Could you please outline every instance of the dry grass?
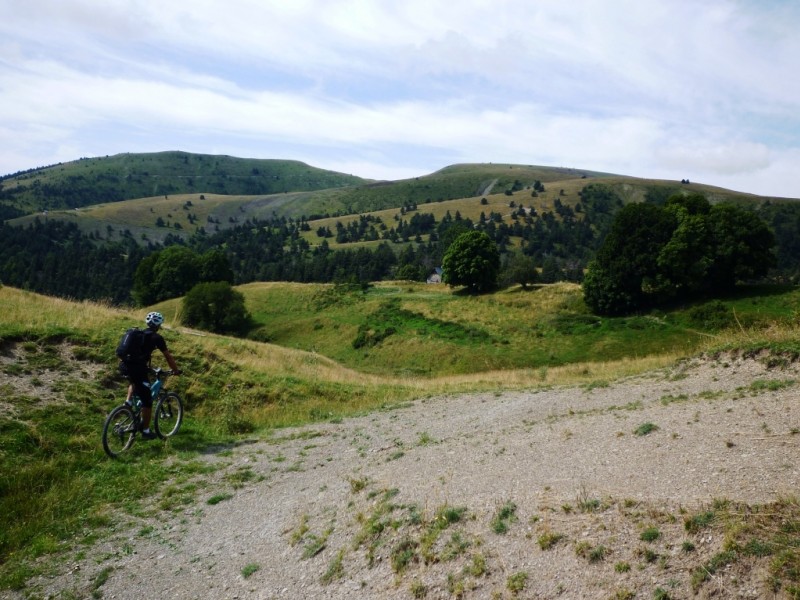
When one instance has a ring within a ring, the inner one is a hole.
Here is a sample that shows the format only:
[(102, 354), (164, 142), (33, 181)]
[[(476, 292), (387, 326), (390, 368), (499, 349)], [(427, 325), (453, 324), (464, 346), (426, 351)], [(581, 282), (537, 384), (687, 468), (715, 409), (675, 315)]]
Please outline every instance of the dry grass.
[[(0, 303), (4, 307), (0, 316), (0, 324), (15, 325), (24, 329), (38, 330), (61, 329), (93, 329), (109, 326), (115, 321), (132, 315), (129, 311), (116, 308), (106, 303), (87, 301), (77, 302), (59, 298), (53, 298), (0, 285)], [(146, 313), (142, 310), (142, 321)]]
[[(160, 216), (164, 221), (179, 222), (186, 229), (191, 231), (197, 226), (208, 227), (207, 219), (210, 214), (217, 213), (222, 209), (235, 210), (239, 206), (253, 199), (251, 196), (231, 196), (212, 194), (202, 194), (204, 199), (200, 200), (201, 193), (164, 195), (119, 202), (95, 205), (78, 211), (80, 215), (104, 222), (114, 222), (133, 226), (154, 227), (156, 219)], [(196, 224), (192, 225), (187, 218), (190, 212), (198, 217)], [(187, 202), (191, 202), (189, 209), (185, 211), (184, 206)]]
[[(439, 376), (369, 374), (343, 365), (318, 353), (191, 330), (180, 325), (180, 301), (173, 300), (157, 306), (167, 317), (169, 343), (178, 356), (215, 355), (240, 369), (235, 380), (244, 382), (249, 378), (264, 378), (281, 381), (280, 388), (296, 386), (302, 398), (311, 393), (307, 405), (331, 403), (331, 389), (339, 390), (332, 394), (339, 398), (348, 397), (349, 408), (358, 411), (416, 397), (476, 391), (532, 389), (545, 386), (580, 385), (601, 381), (610, 381), (670, 366), (687, 355), (678, 351), (610, 361), (572, 363), (562, 366), (499, 370)], [(141, 322), (148, 309), (129, 311), (94, 302), (73, 302), (3, 287), (0, 291), (0, 302), (4, 307), (0, 320), (0, 337), (78, 331), (88, 336), (109, 342), (109, 364), (113, 363), (110, 347), (124, 327)], [(727, 331), (707, 340), (694, 354), (729, 349), (778, 347), (782, 344), (793, 344), (800, 336), (800, 326), (775, 324), (766, 329)], [(478, 322), (492, 314), (496, 318), (498, 305), (530, 302), (528, 295), (499, 294), (475, 299), (468, 314), (454, 315), (470, 322)], [(574, 284), (549, 286), (536, 295), (536, 311), (556, 310), (575, 296)], [(428, 295), (432, 297), (447, 293), (443, 287), (420, 287), (414, 307), (421, 310)], [(214, 373), (196, 373), (191, 376), (196, 386), (214, 377)], [(313, 397), (313, 390), (320, 385), (329, 385), (329, 391), (318, 400)], [(291, 286), (300, 284), (254, 284), (256, 286)], [(379, 286), (389, 291), (398, 284), (384, 283)], [(271, 405), (269, 411), (280, 410), (280, 405)]]
[[(547, 385), (575, 384), (600, 379), (613, 379), (665, 366), (681, 357), (676, 355), (656, 356), (603, 363), (576, 364), (553, 368), (492, 371), (472, 374), (427, 378), (370, 375), (347, 368), (320, 354), (202, 332), (179, 326), (167, 326), (171, 337), (182, 339), (250, 371), (294, 376), (340, 384), (354, 383), (396, 387), (404, 390), (422, 395), (493, 388), (518, 389)], [(149, 309), (125, 310), (94, 302), (78, 302), (48, 297), (3, 286), (0, 290), (0, 299), (4, 306), (2, 321), (8, 324), (16, 323), (28, 330), (49, 330), (60, 329), (117, 331), (129, 322), (140, 322)], [(170, 301), (157, 306), (165, 315), (167, 323), (180, 323), (180, 301)], [(548, 302), (558, 303), (569, 283), (548, 290)], [(442, 293), (439, 287), (429, 293)], [(263, 285), (288, 285), (284, 284), (258, 284)], [(478, 313), (471, 318), (481, 318)]]

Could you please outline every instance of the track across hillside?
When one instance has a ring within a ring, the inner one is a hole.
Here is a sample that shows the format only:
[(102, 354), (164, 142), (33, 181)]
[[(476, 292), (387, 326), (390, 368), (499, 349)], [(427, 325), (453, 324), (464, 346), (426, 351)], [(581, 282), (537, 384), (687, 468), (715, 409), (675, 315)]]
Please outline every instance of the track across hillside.
[[(120, 525), (78, 559), (59, 565), (60, 574), (30, 582), (44, 595), (70, 590), (82, 597), (98, 589), (104, 598), (512, 598), (651, 598), (660, 590), (670, 598), (705, 597), (770, 598), (769, 557), (742, 555), (714, 569), (711, 561), (725, 551), (726, 532), (721, 515), (737, 512), (738, 507), (790, 502), (800, 483), (800, 413), (796, 364), (770, 369), (758, 358), (723, 357), (685, 361), (669, 369), (590, 388), (561, 387), (527, 392), (489, 393), (424, 399), (399, 408), (343, 421), (280, 431), (273, 439), (213, 449), (200, 460), (215, 472), (173, 483), (173, 493), (155, 501), (154, 515), (114, 519)], [(182, 506), (173, 504), (190, 485), (194, 500)], [(695, 516), (709, 519), (691, 528)]]

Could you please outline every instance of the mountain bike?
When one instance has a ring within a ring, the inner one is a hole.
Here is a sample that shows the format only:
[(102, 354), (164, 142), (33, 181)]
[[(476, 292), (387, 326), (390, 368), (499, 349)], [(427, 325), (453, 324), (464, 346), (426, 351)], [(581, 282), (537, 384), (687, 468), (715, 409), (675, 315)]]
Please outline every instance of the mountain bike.
[[(103, 426), (102, 441), (104, 450), (110, 457), (115, 458), (125, 452), (133, 445), (136, 435), (141, 432), (142, 426), (141, 417), (142, 403), (140, 398), (134, 396), (131, 402), (126, 402), (112, 410), (108, 415)], [(165, 381), (174, 372), (158, 368), (149, 370), (155, 374), (155, 380), (150, 387), (154, 403), (153, 415), (155, 432), (160, 439), (165, 440), (178, 432), (182, 423), (183, 415), (183, 403), (181, 398), (177, 393), (164, 389), (163, 385)]]

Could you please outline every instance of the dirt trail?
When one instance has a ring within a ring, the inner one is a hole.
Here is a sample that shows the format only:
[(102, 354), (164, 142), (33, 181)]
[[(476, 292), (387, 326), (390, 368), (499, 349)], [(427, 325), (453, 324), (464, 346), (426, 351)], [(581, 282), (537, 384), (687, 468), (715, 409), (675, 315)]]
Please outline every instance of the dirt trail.
[(499, 179), (495, 179), (489, 183), (481, 192), (476, 195), (478, 196), (486, 196), (490, 194), (494, 186), (498, 183)]
[[(250, 443), (204, 456), (203, 460), (220, 467), (213, 475), (196, 478), (192, 502), (151, 521), (128, 517), (84, 558), (62, 565), (63, 573), (31, 582), (44, 596), (66, 590), (80, 597), (100, 592), (104, 598), (334, 598), (650, 598), (660, 588), (672, 597), (766, 598), (764, 561), (716, 572), (694, 596), (691, 571), (722, 549), (723, 534), (717, 529), (689, 535), (683, 519), (721, 499), (752, 504), (768, 503), (796, 494), (800, 480), (800, 408), (796, 399), (797, 366), (769, 370), (758, 360), (728, 358), (684, 363), (671, 369), (591, 388), (559, 388), (527, 392), (477, 394), (420, 400), (407, 407), (352, 419), (281, 432), (278, 441)], [(642, 532), (649, 527), (659, 531), (656, 541), (642, 541)], [(108, 579), (100, 586), (95, 578), (104, 570)]]

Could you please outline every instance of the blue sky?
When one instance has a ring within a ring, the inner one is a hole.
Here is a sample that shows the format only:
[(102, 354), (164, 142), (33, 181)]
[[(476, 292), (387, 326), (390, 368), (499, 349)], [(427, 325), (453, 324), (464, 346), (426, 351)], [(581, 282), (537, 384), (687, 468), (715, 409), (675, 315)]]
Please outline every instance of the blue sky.
[(800, 198), (800, 3), (790, 0), (534, 0), (290, 0), (0, 0), (0, 174), (91, 156), (171, 150), (261, 158), (288, 158), (373, 179), (398, 179), (426, 174), (458, 162), (498, 162), (573, 167), (643, 177), (690, 180), (752, 193)]

